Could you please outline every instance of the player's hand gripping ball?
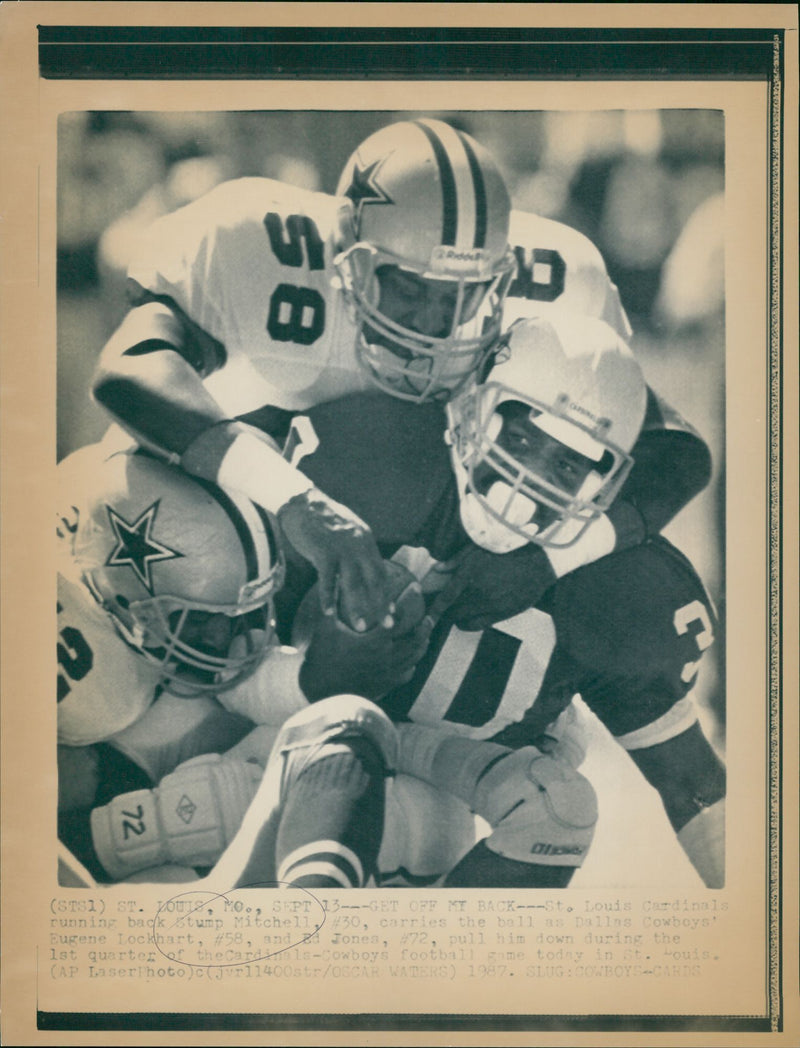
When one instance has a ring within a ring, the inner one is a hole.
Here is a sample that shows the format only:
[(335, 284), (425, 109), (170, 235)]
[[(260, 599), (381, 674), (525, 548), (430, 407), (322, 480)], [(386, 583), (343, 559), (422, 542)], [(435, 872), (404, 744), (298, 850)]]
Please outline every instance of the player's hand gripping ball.
[[(394, 608), (394, 625), (389, 632), (396, 638), (404, 636), (420, 625), (426, 613), (426, 607), (420, 584), (414, 575), (404, 566), (393, 561), (386, 561), (387, 579), (387, 591)], [(344, 618), (340, 609), (339, 617)]]
[(337, 604), (346, 607), (354, 629), (362, 633), (385, 619), (389, 602), (385, 566), (370, 528), (351, 510), (314, 488), (293, 497), (279, 509), (277, 517), (284, 535), (295, 550), (315, 567), (318, 574), (317, 597), (322, 607), (330, 614)]
[[(413, 574), (404, 566), (393, 561), (386, 561), (387, 591), (394, 608), (394, 626), (388, 631), (392, 637), (401, 637), (413, 630), (422, 622), (426, 612), (425, 602), (419, 583)], [(293, 625), (292, 644), (300, 649), (308, 644), (322, 614), (317, 583), (306, 594), (296, 614)], [(341, 599), (337, 603), (336, 621), (352, 630), (356, 627), (349, 621)]]
[(356, 633), (349, 624), (340, 618), (341, 608), (336, 616), (323, 615), (315, 585), (305, 596), (294, 620), (292, 643), (306, 653), (300, 680), (306, 696), (312, 700), (340, 693), (352, 693), (376, 700), (412, 676), (417, 663), (426, 649), (430, 634), (430, 623), (426, 618), (426, 608), (420, 585), (413, 575), (402, 566), (390, 561), (386, 565), (392, 602), (395, 606), (393, 627), (378, 626), (364, 633)]

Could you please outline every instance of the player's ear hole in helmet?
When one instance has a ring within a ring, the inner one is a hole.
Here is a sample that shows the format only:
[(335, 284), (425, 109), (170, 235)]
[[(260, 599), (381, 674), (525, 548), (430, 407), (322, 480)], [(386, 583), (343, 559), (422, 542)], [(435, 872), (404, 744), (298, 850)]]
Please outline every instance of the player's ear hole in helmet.
[(461, 521), (474, 542), (495, 552), (508, 552), (529, 542), (556, 549), (570, 545), (611, 505), (634, 463), (630, 454), (644, 419), (647, 386), (637, 361), (613, 329), (601, 321), (555, 312), (546, 319), (524, 320), (512, 327), (491, 370), (483, 381), (475, 381), (448, 405), (448, 441), (459, 490)]
[(269, 515), (250, 501), (186, 474), (142, 450), (113, 454), (104, 463), (97, 496), (75, 534), (73, 550), (85, 585), (109, 615), (123, 639), (150, 662), (160, 667), (164, 689), (185, 697), (232, 688), (251, 673), (275, 642), (274, 597), (282, 585), (284, 564)]
[(438, 120), (402, 121), (379, 130), (361, 144), (345, 165), (336, 193), (350, 201), (353, 234), (334, 261), (345, 297), (358, 328), (357, 357), (369, 376), (383, 391), (412, 402), (448, 397), (484, 364), (500, 334), (503, 302), (517, 265), (508, 243), (510, 198), (499, 168), (488, 152), (467, 134)]

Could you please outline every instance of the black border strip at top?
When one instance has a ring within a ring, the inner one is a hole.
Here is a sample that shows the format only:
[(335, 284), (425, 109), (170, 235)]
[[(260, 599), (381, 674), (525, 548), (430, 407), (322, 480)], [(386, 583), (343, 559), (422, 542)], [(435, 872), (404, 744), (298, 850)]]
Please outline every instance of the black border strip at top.
[(767, 79), (771, 73), (774, 36), (783, 30), (641, 29), (447, 29), (188, 27), (44, 26), (39, 26), (39, 73), (45, 79), (321, 79), (325, 78), (370, 79), (631, 79), (644, 78)]

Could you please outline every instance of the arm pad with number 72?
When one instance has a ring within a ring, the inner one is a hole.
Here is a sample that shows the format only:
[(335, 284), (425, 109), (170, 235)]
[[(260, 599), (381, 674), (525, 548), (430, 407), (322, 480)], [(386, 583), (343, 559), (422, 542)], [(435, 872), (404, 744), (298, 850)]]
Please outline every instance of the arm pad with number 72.
[(91, 828), (94, 847), (101, 864), (112, 877), (122, 879), (139, 871), (169, 863), (201, 867), (213, 865), (236, 833), (263, 776), (263, 769), (253, 763), (207, 753), (184, 762), (151, 790), (140, 790), (119, 795), (108, 804), (91, 811)]

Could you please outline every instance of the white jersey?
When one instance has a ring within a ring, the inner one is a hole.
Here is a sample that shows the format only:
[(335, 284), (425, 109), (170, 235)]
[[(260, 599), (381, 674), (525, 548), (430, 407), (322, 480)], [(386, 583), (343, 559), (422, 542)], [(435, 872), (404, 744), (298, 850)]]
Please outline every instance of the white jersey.
[(107, 614), (80, 583), (58, 575), (58, 636), (57, 649), (58, 667), (57, 690), (58, 709), (57, 720), (59, 742), (68, 745), (87, 745), (106, 740), (138, 719), (153, 702), (160, 675), (158, 669), (127, 645), (115, 629)]
[[(347, 311), (333, 263), (341, 242), (340, 230), (348, 218), (349, 201), (264, 178), (247, 178), (223, 183), (198, 200), (158, 220), (142, 238), (127, 275), (150, 294), (170, 299), (196, 324), (221, 344), (221, 358), (205, 380), (206, 388), (231, 417), (268, 405), (289, 410), (300, 410), (372, 386), (355, 358), (357, 330)], [(504, 312), (504, 328), (520, 317), (541, 315), (558, 304), (607, 321), (626, 338), (631, 333), (616, 289), (597, 250), (586, 237), (563, 224), (523, 212), (511, 212), (510, 242), (519, 265)]]
[(81, 580), (80, 571), (72, 556), (72, 543), (93, 491), (93, 474), (104, 452), (96, 445), (79, 449), (59, 463), (57, 479), (58, 592), (57, 693), (57, 730), (59, 743), (76, 746), (104, 741), (139, 718), (153, 702), (160, 675), (158, 669), (149, 663), (122, 638), (109, 617)]
[(573, 313), (602, 320), (614, 328), (626, 342), (632, 332), (616, 286), (610, 279), (600, 252), (585, 235), (562, 223), (533, 214), (514, 210), (511, 214), (509, 240), (517, 260), (517, 273), (509, 291), (504, 308), (503, 325), (506, 330), (516, 319), (544, 316), (553, 308), (566, 309)]
[(57, 731), (59, 744), (77, 746), (106, 742), (123, 752), (157, 782), (181, 763), (200, 753), (223, 751), (239, 742), (253, 727), (242, 706), (270, 727), (273, 738), (285, 718), (306, 704), (296, 682), (297, 668), (269, 673), (275, 664), (269, 655), (255, 673), (219, 698), (205, 695), (190, 699), (179, 698), (159, 689), (160, 670), (125, 642), (109, 617), (82, 584), (58, 575), (58, 626)]
[(172, 769), (176, 761), (235, 743), (253, 722), (279, 724), (306, 702), (297, 682), (300, 654), (292, 649), (271, 649), (253, 674), (223, 694), (224, 704), (213, 698), (183, 699), (161, 693), (162, 667), (150, 662), (122, 636), (111, 618), (84, 583), (73, 553), (73, 538), (90, 507), (103, 499), (96, 480), (100, 463), (114, 448), (112, 441), (81, 448), (59, 463), (57, 525), (59, 566), (58, 583), (58, 627), (57, 730), (59, 743), (75, 746), (110, 741), (146, 770), (155, 781)]
[(247, 178), (221, 184), (203, 197), (157, 221), (146, 235), (129, 268), (129, 277), (149, 292), (172, 299), (189, 318), (224, 346), (224, 364), (206, 379), (207, 389), (229, 415), (242, 414), (267, 404), (295, 411), (367, 387), (354, 357), (356, 331), (346, 312), (343, 297), (333, 283), (340, 214), (350, 202), (264, 178)]

